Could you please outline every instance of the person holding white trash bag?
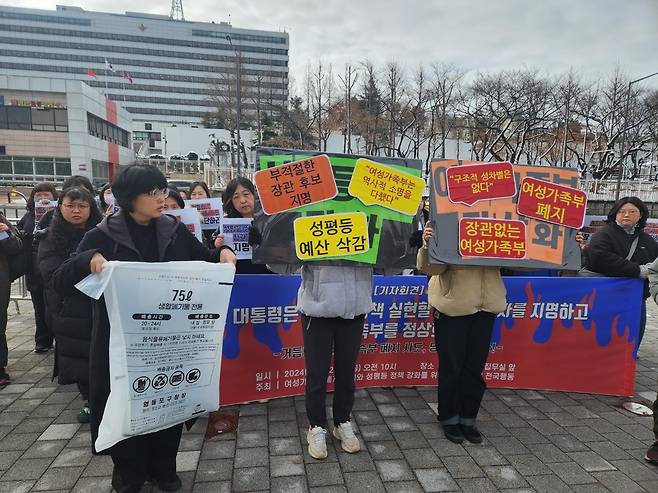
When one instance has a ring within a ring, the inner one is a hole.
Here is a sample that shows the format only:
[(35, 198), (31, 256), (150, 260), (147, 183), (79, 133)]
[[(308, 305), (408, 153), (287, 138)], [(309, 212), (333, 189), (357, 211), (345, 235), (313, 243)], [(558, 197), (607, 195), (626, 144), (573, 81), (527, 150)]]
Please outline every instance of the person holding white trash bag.
[[(80, 244), (76, 255), (62, 265), (61, 276), (68, 276), (68, 283), (75, 284), (91, 273), (100, 273), (108, 260), (147, 262), (160, 262), (192, 260), (234, 262), (236, 257), (228, 247), (208, 251), (183, 224), (162, 213), (167, 192), (167, 180), (157, 167), (144, 165), (132, 165), (123, 169), (114, 179), (111, 186), (115, 200), (122, 210), (104, 219), (97, 227), (87, 233)], [(118, 493), (137, 493), (145, 481), (151, 481), (162, 491), (176, 491), (181, 488), (181, 482), (176, 472), (176, 459), (182, 431), (182, 423), (157, 432), (135, 436), (121, 441), (108, 449), (114, 464), (112, 486)], [(90, 355), (90, 393), (92, 442), (96, 440), (110, 390), (109, 371), (109, 343), (110, 327), (104, 299), (93, 303), (93, 320)]]

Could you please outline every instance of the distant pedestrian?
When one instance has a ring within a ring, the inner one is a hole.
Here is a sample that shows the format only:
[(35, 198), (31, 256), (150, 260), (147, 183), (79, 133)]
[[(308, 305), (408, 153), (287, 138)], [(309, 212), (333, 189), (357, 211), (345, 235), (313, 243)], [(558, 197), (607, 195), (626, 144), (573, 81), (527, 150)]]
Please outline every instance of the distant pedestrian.
[(6, 336), (7, 316), (11, 287), (9, 276), (9, 262), (12, 256), (17, 255), (21, 250), (22, 246), (22, 242), (17, 230), (8, 222), (4, 215), (0, 213), (0, 387), (7, 386), (10, 382), (10, 377), (6, 370), (8, 363), (8, 348)]

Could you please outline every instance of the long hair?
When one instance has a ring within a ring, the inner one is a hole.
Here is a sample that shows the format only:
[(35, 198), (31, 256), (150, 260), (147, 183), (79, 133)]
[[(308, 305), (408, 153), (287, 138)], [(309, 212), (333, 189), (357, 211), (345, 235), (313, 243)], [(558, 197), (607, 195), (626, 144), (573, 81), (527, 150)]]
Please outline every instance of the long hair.
[(95, 203), (93, 196), (84, 188), (75, 187), (64, 190), (60, 198), (59, 204), (55, 211), (52, 221), (48, 229), (48, 238), (58, 250), (66, 250), (71, 243), (71, 239), (75, 237), (76, 228), (64, 218), (61, 211), (62, 203), (66, 197), (72, 200), (81, 200), (89, 204), (90, 208), (90, 215), (84, 227), (84, 231), (88, 231), (97, 225), (101, 221), (103, 217)]
[(242, 217), (242, 215), (237, 211), (233, 205), (232, 198), (236, 191), (238, 186), (242, 186), (254, 195), (254, 202), (256, 202), (256, 190), (254, 184), (247, 178), (241, 176), (233, 179), (228, 183), (223, 195), (223, 204), (224, 212), (227, 217)]
[(630, 203), (639, 209), (641, 216), (637, 223), (637, 230), (642, 230), (646, 225), (649, 214), (648, 208), (642, 200), (634, 196), (628, 196), (619, 199), (613, 206), (609, 212), (607, 218), (607, 224), (616, 224), (616, 216), (619, 210), (626, 204)]
[(198, 182), (191, 183), (193, 184), (189, 187), (187, 195), (188, 195), (188, 199), (191, 199), (191, 195), (195, 188), (200, 187), (204, 190), (208, 198), (211, 198), (212, 196), (207, 184), (205, 182), (201, 181), (196, 181)]
[(54, 200), (58, 200), (58, 194), (56, 189), (53, 183), (47, 182), (41, 182), (34, 186), (28, 198), (26, 206), (27, 210), (31, 212), (34, 211), (35, 205), (34, 201), (36, 193), (44, 192), (48, 192), (52, 194)]

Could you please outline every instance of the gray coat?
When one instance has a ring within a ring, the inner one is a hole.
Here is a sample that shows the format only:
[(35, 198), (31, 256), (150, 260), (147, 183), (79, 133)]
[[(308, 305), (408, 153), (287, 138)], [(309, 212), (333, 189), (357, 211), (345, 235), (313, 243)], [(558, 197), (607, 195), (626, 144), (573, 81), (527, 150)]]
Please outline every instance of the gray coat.
[[(367, 314), (373, 309), (372, 294), (373, 271), (372, 267), (356, 266), (337, 266), (315, 265), (311, 263), (306, 263), (301, 266), (302, 282), (299, 289), (297, 299), (298, 309), (304, 314), (311, 317), (352, 319), (359, 315)], [(272, 271), (282, 274), (292, 274), (301, 267), (297, 264), (267, 265)]]

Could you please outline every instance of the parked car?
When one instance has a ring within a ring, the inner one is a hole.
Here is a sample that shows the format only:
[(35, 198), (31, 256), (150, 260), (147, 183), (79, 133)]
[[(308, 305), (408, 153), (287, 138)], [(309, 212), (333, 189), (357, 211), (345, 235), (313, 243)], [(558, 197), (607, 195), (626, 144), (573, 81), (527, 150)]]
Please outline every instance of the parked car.
[(166, 158), (164, 155), (155, 153), (157, 154), (150, 154), (148, 157), (148, 159), (160, 159), (165, 160)]
[(191, 152), (188, 152), (186, 156), (185, 156), (187, 160), (193, 161), (197, 161), (199, 159), (199, 155), (195, 152), (193, 151), (189, 151)]
[(176, 179), (172, 180), (168, 180), (168, 186), (171, 186), (176, 188), (179, 190), (188, 190), (194, 181), (190, 180), (179, 180)]
[(169, 156), (169, 160), (182, 160), (186, 159), (185, 157), (179, 154), (172, 154)]

